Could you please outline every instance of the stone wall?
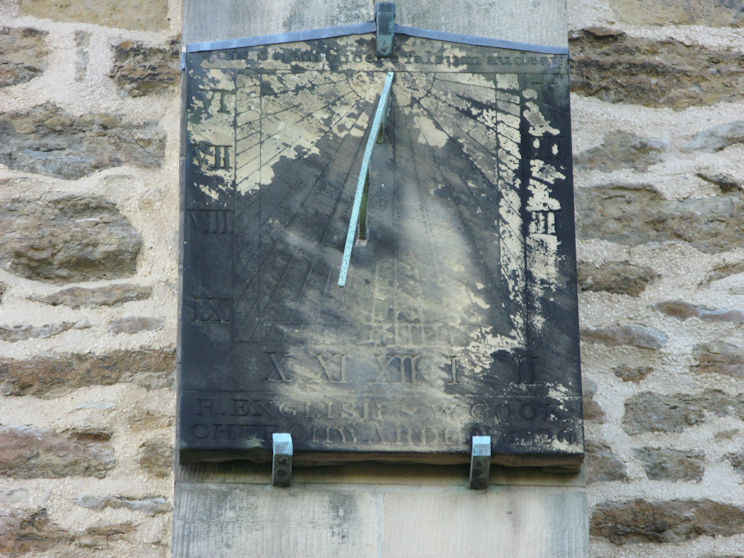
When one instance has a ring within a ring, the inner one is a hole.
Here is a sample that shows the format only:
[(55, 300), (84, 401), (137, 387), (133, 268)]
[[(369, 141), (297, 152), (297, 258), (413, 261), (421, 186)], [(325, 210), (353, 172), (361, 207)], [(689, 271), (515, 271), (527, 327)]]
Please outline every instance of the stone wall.
[(569, 0), (572, 95), (583, 365), (586, 405), (587, 477), (593, 557), (658, 557), (675, 556), (715, 558), (744, 556), (744, 397), (741, 390), (744, 373), (744, 92), (744, 11), (740, 2), (720, 0)]
[[(0, 441), (0, 555), (55, 556), (107, 555), (168, 556), (172, 501), (178, 230), (179, 75), (178, 56), (181, 5), (178, 0), (71, 2), (47, 0), (0, 0)], [(573, 110), (587, 434), (587, 474), (593, 556), (610, 558), (680, 556), (718, 558), (744, 556), (744, 396), (740, 395), (744, 366), (744, 98), (744, 11), (728, 0), (569, 0), (570, 40), (573, 60)]]
[(180, 2), (167, 0), (74, 2), (46, 0), (0, 0), (0, 394), (0, 556), (168, 556), (170, 547), (175, 400), (178, 216)]

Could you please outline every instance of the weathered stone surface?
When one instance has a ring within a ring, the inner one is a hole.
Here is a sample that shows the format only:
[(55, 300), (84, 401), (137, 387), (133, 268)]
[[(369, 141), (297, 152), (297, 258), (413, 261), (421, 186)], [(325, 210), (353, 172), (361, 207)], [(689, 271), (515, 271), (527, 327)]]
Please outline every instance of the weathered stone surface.
[(652, 480), (685, 481), (698, 482), (702, 480), (705, 466), (705, 453), (696, 450), (684, 451), (666, 448), (643, 447), (634, 449), (635, 457), (643, 464), (647, 477)]
[(584, 262), (579, 262), (577, 267), (579, 284), (581, 291), (604, 291), (619, 294), (626, 294), (632, 296), (639, 296), (649, 284), (661, 276), (651, 268), (627, 262), (607, 262), (597, 266)]
[(74, 536), (49, 519), (45, 508), (38, 508), (33, 510), (0, 510), (0, 553), (4, 556), (17, 556), (33, 552), (44, 552), (58, 545), (72, 542)]
[(39, 356), (26, 360), (0, 359), (0, 378), (2, 393), (6, 395), (33, 395), (39, 397), (54, 397), (84, 386), (99, 385), (111, 385), (117, 383), (135, 383), (151, 389), (171, 387), (173, 374), (176, 364), (174, 349), (144, 349), (118, 350), (101, 355), (80, 353)]
[(172, 445), (166, 441), (162, 440), (149, 440), (141, 445), (139, 449), (139, 464), (141, 468), (154, 477), (163, 478), (169, 476), (173, 470), (174, 464), (174, 449)]
[(595, 442), (587, 439), (585, 451), (586, 477), (586, 482), (590, 484), (598, 482), (619, 481), (624, 481), (628, 480), (627, 472), (625, 464), (613, 453), (610, 447), (603, 443)]
[(609, 184), (596, 187), (578, 189), (576, 193), (577, 231), (579, 238), (596, 238), (628, 245), (636, 245), (652, 242), (683, 241), (706, 253), (717, 253), (739, 247), (744, 237), (744, 220), (740, 219), (744, 211), (744, 196), (733, 194), (702, 198), (692, 198), (680, 201), (665, 199), (652, 185), (622, 184)]
[(164, 324), (164, 318), (133, 316), (112, 320), (109, 324), (109, 332), (114, 335), (125, 333), (126, 334), (133, 334), (144, 331), (153, 331), (161, 329)]
[(646, 376), (652, 372), (654, 368), (647, 366), (642, 366), (634, 367), (626, 365), (620, 365), (612, 369), (613, 373), (619, 378), (624, 381), (628, 381), (636, 383), (639, 383), (644, 380)]
[(65, 1), (55, 0), (20, 0), (20, 5), (24, 14), (66, 22), (81, 22), (97, 24), (111, 27), (150, 30), (164, 29), (168, 23), (168, 0), (149, 0), (145, 3), (138, 0), (98, 0), (94, 2)]
[(153, 515), (169, 512), (172, 508), (165, 497), (159, 496), (149, 496), (140, 498), (124, 496), (108, 496), (102, 497), (88, 495), (79, 497), (76, 502), (79, 506), (100, 511), (107, 508), (123, 508), (135, 511), (141, 511)]
[(16, 28), (0, 27), (0, 87), (8, 86), (26, 82), (40, 75), (46, 70), (48, 51), (45, 40), (46, 33), (32, 28)]
[(615, 544), (642, 542), (673, 543), (694, 539), (700, 536), (731, 536), (744, 532), (744, 508), (704, 499), (675, 500), (650, 502), (645, 500), (638, 499), (621, 502), (605, 502), (596, 506), (593, 511), (590, 524), (590, 533), (595, 536), (605, 537)]
[(16, 342), (34, 338), (48, 338), (73, 328), (76, 324), (73, 322), (59, 322), (47, 324), (40, 326), (34, 326), (27, 324), (23, 324), (12, 326), (0, 326), (0, 340), (8, 342)]
[(601, 407), (594, 399), (597, 387), (595, 382), (585, 377), (582, 381), (582, 399), (584, 419), (590, 421), (601, 423), (605, 422), (605, 414)]
[(152, 288), (148, 286), (141, 286), (130, 284), (117, 284), (94, 288), (72, 287), (47, 295), (30, 296), (29, 299), (55, 306), (63, 305), (75, 308), (97, 306), (115, 306), (127, 302), (148, 299), (152, 294)]
[(623, 169), (631, 168), (637, 171), (645, 171), (652, 165), (661, 162), (663, 153), (669, 149), (669, 143), (668, 139), (650, 138), (643, 138), (631, 133), (623, 131), (616, 131), (606, 135), (602, 144), (582, 152), (574, 156), (575, 170), (596, 170), (607, 172)]
[(0, 282), (0, 303), (2, 302), (3, 298), (4, 295), (7, 289), (7, 285), (4, 283)]
[(639, 104), (651, 107), (672, 107), (677, 110), (696, 105), (706, 105), (724, 101), (736, 101), (744, 98), (744, 55), (734, 51), (709, 49), (698, 45), (689, 45), (674, 39), (658, 40), (630, 37), (623, 32), (600, 28), (589, 28), (572, 33), (569, 41), (572, 59), (571, 70), (571, 90), (582, 95), (594, 96), (605, 101)]
[(725, 456), (730, 463), (733, 469), (740, 475), (744, 476), (744, 452), (737, 453), (730, 453)]
[(725, 262), (715, 265), (712, 270), (700, 284), (700, 286), (707, 285), (715, 281), (737, 274), (744, 273), (744, 261), (740, 262)]
[(133, 431), (137, 432), (146, 431), (151, 432), (157, 429), (166, 428), (170, 428), (173, 424), (174, 417), (171, 415), (167, 415), (155, 414), (149, 411), (140, 412), (129, 417), (128, 422), (129, 428)]
[(685, 428), (704, 422), (707, 414), (718, 416), (732, 416), (744, 419), (744, 396), (733, 397), (719, 390), (707, 390), (700, 394), (682, 394), (662, 395), (651, 392), (642, 392), (634, 395), (626, 401), (623, 422), (624, 429), (630, 434), (638, 434), (644, 432), (682, 432)]
[(138, 41), (126, 40), (114, 46), (114, 59), (112, 68), (109, 74), (121, 91), (132, 97), (168, 92), (177, 84), (180, 78), (180, 40), (176, 38), (171, 40), (166, 47), (157, 47)]
[(58, 432), (26, 426), (0, 426), (0, 475), (17, 478), (52, 478), (72, 476), (90, 476), (103, 479), (117, 464), (110, 441), (111, 434), (105, 431), (76, 431)]
[(99, 170), (126, 165), (150, 168), (161, 166), (164, 157), (165, 135), (155, 122), (132, 124), (125, 122), (119, 115), (94, 113), (74, 116), (50, 102), (24, 110), (0, 114), (0, 135), (4, 138), (0, 148), (0, 163), (12, 169), (43, 174), (66, 179), (77, 179)]
[(727, 309), (710, 309), (706, 307), (692, 304), (681, 300), (674, 300), (672, 301), (667, 301), (656, 304), (654, 308), (667, 315), (683, 320), (696, 317), (706, 321), (739, 322), (744, 321), (744, 312), (739, 310)]
[(686, 144), (680, 149), (687, 152), (694, 151), (714, 152), (722, 150), (732, 145), (744, 143), (744, 120), (738, 120), (711, 127), (698, 133)]
[(744, 13), (738, 0), (611, 0), (610, 4), (617, 17), (623, 22), (640, 25), (667, 24), (732, 27), (738, 27), (744, 25)]
[(730, 192), (744, 189), (744, 182), (731, 175), (712, 169), (707, 168), (699, 170), (696, 174), (699, 178), (716, 185), (724, 192)]
[(626, 324), (618, 326), (603, 328), (582, 328), (581, 333), (581, 339), (584, 341), (592, 341), (599, 342), (609, 345), (629, 345), (647, 349), (660, 349), (666, 344), (667, 338), (666, 333), (655, 328), (639, 324)]
[(693, 347), (693, 356), (696, 362), (691, 368), (694, 372), (703, 373), (713, 373), (727, 375), (736, 378), (744, 378), (744, 349), (736, 345), (720, 341), (716, 341), (709, 343), (704, 343), (698, 344)]
[(38, 200), (16, 199), (0, 204), (0, 262), (9, 270), (30, 279), (56, 282), (114, 278), (133, 274), (136, 270), (136, 262), (142, 243), (141, 236), (111, 202), (100, 197), (83, 195), (58, 195)]

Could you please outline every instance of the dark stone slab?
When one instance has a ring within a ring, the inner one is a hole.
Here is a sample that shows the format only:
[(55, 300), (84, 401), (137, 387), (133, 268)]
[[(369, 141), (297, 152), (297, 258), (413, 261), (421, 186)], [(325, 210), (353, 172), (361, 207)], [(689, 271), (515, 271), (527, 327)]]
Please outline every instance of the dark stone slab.
[[(270, 462), (272, 433), (292, 433), (296, 464), (364, 460), (403, 460), (439, 463), (469, 462), (472, 435), (491, 435), (494, 463), (577, 468), (583, 454), (567, 57), (396, 36), (393, 57), (377, 60), (373, 33), (314, 41), (187, 54), (182, 286), (179, 453), (181, 461), (242, 459)], [(385, 136), (373, 155), (368, 208), (370, 239), (354, 248), (346, 287), (336, 286), (367, 133), (387, 71), (396, 72)]]

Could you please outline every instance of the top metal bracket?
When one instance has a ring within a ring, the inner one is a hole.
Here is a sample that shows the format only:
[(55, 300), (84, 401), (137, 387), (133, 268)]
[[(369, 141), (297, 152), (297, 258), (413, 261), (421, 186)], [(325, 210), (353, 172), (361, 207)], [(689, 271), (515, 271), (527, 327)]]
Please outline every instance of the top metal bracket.
[(376, 2), (375, 7), (376, 39), (377, 57), (387, 57), (392, 54), (393, 40), (395, 32), (395, 21), (396, 7), (394, 2)]

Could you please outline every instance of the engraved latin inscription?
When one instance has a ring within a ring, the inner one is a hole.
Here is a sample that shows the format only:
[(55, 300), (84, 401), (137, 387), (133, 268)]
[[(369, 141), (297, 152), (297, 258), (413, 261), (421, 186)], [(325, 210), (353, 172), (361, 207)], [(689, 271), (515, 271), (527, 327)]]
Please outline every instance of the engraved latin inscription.
[(232, 145), (217, 145), (206, 142), (197, 142), (192, 144), (192, 148), (196, 158), (197, 165), (204, 171), (232, 170)]

